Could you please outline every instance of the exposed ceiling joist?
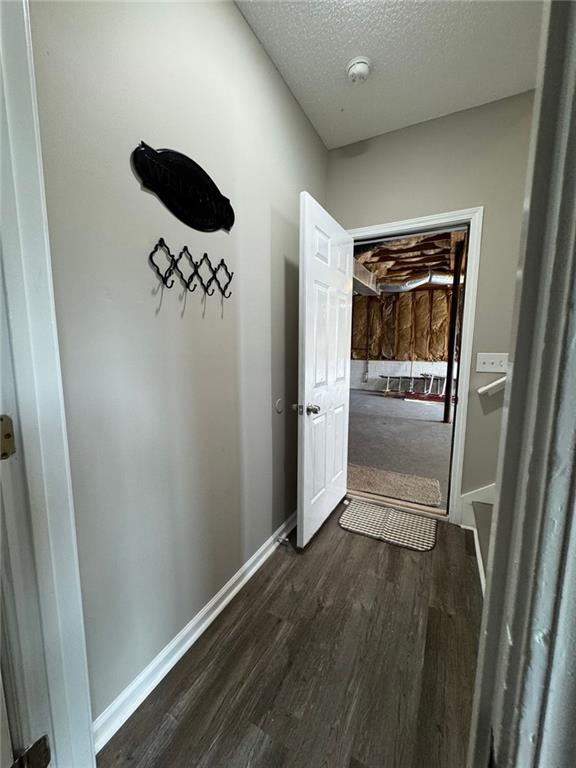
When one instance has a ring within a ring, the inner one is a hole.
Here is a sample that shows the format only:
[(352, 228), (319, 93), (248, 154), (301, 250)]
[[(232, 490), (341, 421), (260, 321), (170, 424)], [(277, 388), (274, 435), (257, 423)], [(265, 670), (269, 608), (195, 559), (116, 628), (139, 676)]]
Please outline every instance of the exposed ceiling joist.
[(373, 253), (393, 254), (398, 255), (410, 253), (416, 250), (449, 249), (451, 247), (451, 243), (450, 239), (444, 239), (440, 240), (434, 239), (417, 242), (414, 242), (399, 246), (393, 246), (389, 244), (375, 247)]
[[(439, 249), (435, 250), (412, 250), (402, 257), (402, 261), (408, 263), (416, 263), (427, 258), (432, 260), (439, 257), (448, 257), (450, 254), (450, 249)], [(368, 264), (373, 263), (394, 263), (399, 260), (399, 256), (389, 253), (384, 254), (377, 252), (365, 258), (359, 259), (360, 263)]]
[[(385, 245), (374, 244), (362, 251), (362, 244), (357, 244), (355, 248), (357, 261), (376, 275), (377, 280), (391, 283), (395, 282), (399, 283), (411, 279), (427, 270), (439, 274), (449, 275), (453, 273), (455, 245), (457, 241), (465, 239), (467, 232), (458, 231), (454, 232), (438, 232), (388, 240)], [(432, 285), (431, 289), (439, 287)]]
[(449, 255), (450, 257), (451, 250), (447, 250), (445, 251), (438, 251), (432, 254), (420, 255), (405, 257), (401, 259), (395, 259), (389, 258), (382, 260), (378, 260), (378, 263), (402, 264), (404, 265), (415, 266), (419, 264), (423, 264), (441, 262), (446, 262)]

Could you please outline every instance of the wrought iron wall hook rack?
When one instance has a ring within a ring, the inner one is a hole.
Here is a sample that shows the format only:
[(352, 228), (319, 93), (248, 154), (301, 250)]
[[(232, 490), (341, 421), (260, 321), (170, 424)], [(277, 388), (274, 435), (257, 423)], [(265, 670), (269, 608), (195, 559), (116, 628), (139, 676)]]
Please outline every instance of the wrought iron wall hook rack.
[[(173, 254), (163, 238), (160, 238), (148, 257), (149, 263), (164, 286), (169, 289), (173, 287), (176, 276), (186, 290), (193, 293), (199, 285), (205, 295), (212, 296), (217, 289), (223, 298), (228, 298), (232, 295), (229, 288), (235, 273), (230, 271), (224, 259), (221, 258), (217, 265), (213, 265), (206, 252), (198, 262), (193, 258), (187, 246), (184, 246), (177, 256)], [(162, 259), (162, 264), (158, 261)]]
[[(163, 238), (160, 238), (151, 252), (148, 257), (149, 262), (160, 280), (166, 288), (171, 288), (175, 282), (171, 277), (177, 265), (177, 261), (176, 259), (165, 242)], [(157, 254), (163, 254), (168, 263), (167, 267), (163, 272), (155, 259), (157, 258)]]

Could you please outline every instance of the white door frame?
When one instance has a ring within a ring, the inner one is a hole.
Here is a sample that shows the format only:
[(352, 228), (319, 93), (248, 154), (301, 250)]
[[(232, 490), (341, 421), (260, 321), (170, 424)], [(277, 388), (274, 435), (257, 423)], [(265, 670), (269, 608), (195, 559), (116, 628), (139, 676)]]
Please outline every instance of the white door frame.
[[(25, 459), (47, 674), (50, 712), (54, 742), (52, 746), (54, 768), (93, 768), (95, 760), (75, 524), (52, 278), (28, 1), (0, 2), (0, 25), (9, 143), (14, 179), (17, 212), (15, 219), (0, 223), (4, 232), (10, 229), (10, 240), (20, 245), (3, 254), (12, 336), (14, 371), (22, 432), (19, 443)], [(34, 691), (28, 691), (29, 699), (33, 701)]]
[(481, 245), (482, 225), (484, 207), (480, 206), (471, 208), (420, 217), (361, 228), (350, 229), (349, 233), (356, 239), (362, 239), (406, 235), (434, 229), (445, 229), (465, 226), (469, 226), (469, 237), (465, 286), (465, 298), (462, 322), (462, 333), (458, 371), (457, 406), (454, 421), (453, 449), (451, 463), (451, 479), (449, 497), (447, 507), (447, 519), (456, 524), (463, 524), (462, 481), (463, 461), (466, 431), (466, 422), (472, 359), (472, 349)]
[(498, 480), (499, 496), (494, 512), (468, 764), (471, 768), (485, 768), (493, 737), (495, 765), (525, 768), (572, 768), (576, 751), (576, 655), (573, 648), (576, 635), (576, 419), (575, 396), (576, 368), (576, 97), (576, 3), (549, 2), (545, 6), (527, 185), (528, 209), (525, 213), (514, 318), (515, 347), (505, 398)]

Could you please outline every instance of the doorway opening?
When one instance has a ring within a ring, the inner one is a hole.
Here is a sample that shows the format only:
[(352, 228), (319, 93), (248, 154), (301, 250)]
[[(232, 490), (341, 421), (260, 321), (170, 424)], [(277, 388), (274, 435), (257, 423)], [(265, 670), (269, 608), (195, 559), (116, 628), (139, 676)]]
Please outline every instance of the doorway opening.
[(438, 228), (424, 227), (419, 231), (400, 231), (355, 236), (354, 245), (354, 289), (352, 319), (348, 459), (348, 495), (379, 501), (424, 514), (446, 516), (449, 510), (458, 405), (458, 387), (462, 356), (464, 310), (467, 300), (470, 229), (468, 222)]

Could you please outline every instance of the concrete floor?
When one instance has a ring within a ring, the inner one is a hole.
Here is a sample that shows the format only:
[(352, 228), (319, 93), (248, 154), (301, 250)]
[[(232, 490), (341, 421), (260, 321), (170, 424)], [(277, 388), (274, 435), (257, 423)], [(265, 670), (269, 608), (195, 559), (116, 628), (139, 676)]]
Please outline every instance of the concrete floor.
[(350, 463), (381, 468), (391, 471), (439, 479), (443, 506), (446, 502), (448, 490), (449, 468), (452, 433), (452, 425), (442, 423), (443, 403), (408, 402), (404, 400), (389, 398), (357, 390), (351, 390), (350, 401), (350, 417), (348, 458)]

